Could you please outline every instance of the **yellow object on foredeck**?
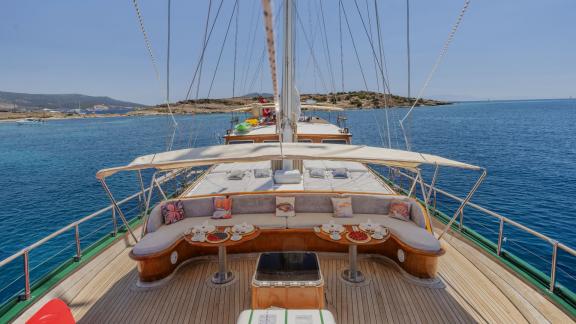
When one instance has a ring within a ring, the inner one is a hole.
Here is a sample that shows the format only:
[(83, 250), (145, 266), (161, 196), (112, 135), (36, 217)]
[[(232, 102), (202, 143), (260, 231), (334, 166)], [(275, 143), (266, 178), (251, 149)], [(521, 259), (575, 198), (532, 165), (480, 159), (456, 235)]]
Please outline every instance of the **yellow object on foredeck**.
[(247, 119), (244, 121), (252, 126), (256, 126), (260, 124), (259, 123), (258, 119), (254, 118), (250, 119)]

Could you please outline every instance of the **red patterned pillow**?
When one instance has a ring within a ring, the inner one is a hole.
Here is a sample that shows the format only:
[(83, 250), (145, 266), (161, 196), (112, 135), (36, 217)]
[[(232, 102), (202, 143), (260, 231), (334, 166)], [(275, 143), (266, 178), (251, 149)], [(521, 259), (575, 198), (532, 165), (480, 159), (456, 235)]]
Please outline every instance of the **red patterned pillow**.
[(167, 225), (175, 223), (181, 220), (185, 217), (182, 201), (178, 200), (177, 201), (173, 201), (165, 203), (162, 207), (161, 211), (164, 222)]
[(392, 200), (390, 203), (389, 209), (389, 213), (391, 217), (406, 221), (410, 220), (410, 208), (411, 206), (409, 202), (398, 200)]

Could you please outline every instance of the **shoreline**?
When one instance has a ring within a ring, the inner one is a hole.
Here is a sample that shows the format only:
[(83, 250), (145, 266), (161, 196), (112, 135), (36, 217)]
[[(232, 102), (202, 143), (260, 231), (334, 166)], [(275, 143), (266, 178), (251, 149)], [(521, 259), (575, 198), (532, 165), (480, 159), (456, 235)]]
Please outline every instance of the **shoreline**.
[[(122, 117), (137, 117), (160, 116), (166, 116), (170, 114), (168, 112), (159, 110), (146, 109), (144, 110), (136, 110), (123, 114), (114, 113), (106, 114), (95, 114), (75, 115), (53, 114), (47, 117), (45, 113), (40, 116), (33, 112), (7, 113), (10, 115), (5, 117), (3, 112), (0, 112), (0, 123), (14, 123), (27, 118), (41, 119), (46, 121), (57, 120), (73, 120)], [(232, 109), (212, 109), (199, 107), (198, 110), (173, 109), (173, 115), (178, 116), (208, 115), (215, 114), (231, 114), (235, 113)], [(349, 111), (370, 110), (378, 110), (385, 109), (382, 107), (372, 107), (368, 108), (362, 107), (339, 107), (344, 108), (343, 112)], [(389, 107), (389, 109), (409, 109), (409, 106), (395, 106), (393, 107)], [(432, 107), (441, 106), (437, 104), (435, 105), (419, 105), (415, 108)], [(442, 106), (451, 105), (454, 103), (443, 103)], [(235, 112), (241, 114), (244, 112)]]

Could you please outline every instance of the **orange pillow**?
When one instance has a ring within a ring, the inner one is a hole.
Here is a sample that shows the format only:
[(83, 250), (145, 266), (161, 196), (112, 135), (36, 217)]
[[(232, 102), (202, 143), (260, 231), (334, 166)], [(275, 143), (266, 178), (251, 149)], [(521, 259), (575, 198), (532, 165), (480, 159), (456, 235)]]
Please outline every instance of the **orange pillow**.
[(232, 207), (232, 199), (229, 197), (214, 197), (213, 203), (214, 205), (214, 211), (212, 217), (212, 218), (217, 219), (222, 219), (220, 218), (228, 219), (232, 217), (231, 213)]

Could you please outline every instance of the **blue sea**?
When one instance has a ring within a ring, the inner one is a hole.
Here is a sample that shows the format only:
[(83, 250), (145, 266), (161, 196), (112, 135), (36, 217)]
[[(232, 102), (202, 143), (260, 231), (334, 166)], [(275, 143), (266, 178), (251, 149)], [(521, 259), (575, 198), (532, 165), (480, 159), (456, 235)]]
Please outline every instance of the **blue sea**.
[[(536, 100), (532, 101), (504, 101), (459, 103), (445, 106), (417, 108), (406, 122), (413, 150), (437, 155), (485, 167), (489, 175), (473, 198), (473, 202), (519, 222), (571, 247), (576, 247), (576, 100)], [(41, 125), (19, 126), (14, 123), (0, 123), (0, 249), (1, 260), (64, 226), (108, 205), (109, 201), (94, 175), (99, 169), (128, 163), (137, 156), (165, 150), (171, 131), (169, 119), (165, 116), (149, 116), (47, 121)], [(174, 148), (218, 144), (230, 124), (230, 115), (214, 114), (177, 117), (179, 125)], [(388, 142), (384, 110), (353, 110), (346, 113), (354, 144), (382, 145)], [(551, 246), (546, 242), (506, 225), (504, 248), (520, 256), (546, 273), (550, 272)], [(52, 269), (61, 261), (74, 255), (74, 231), (56, 237), (29, 255), (33, 279)], [(463, 198), (480, 173), (442, 168), (436, 186)], [(22, 272), (22, 259), (18, 258), (0, 270), (0, 303), (23, 287)], [(467, 208), (464, 212), (464, 224), (493, 240), (497, 238), (498, 224), (496, 219)], [(576, 259), (561, 251), (558, 260), (558, 282), (576, 290)], [(106, 218), (82, 225), (80, 229), (83, 247), (110, 231), (110, 220)], [(110, 187), (117, 197), (125, 197), (139, 189), (136, 177), (130, 173), (110, 178)], [(394, 148), (403, 147), (403, 139), (397, 122), (406, 112), (405, 108), (389, 109), (391, 142)], [(439, 198), (439, 207), (453, 212), (454, 204)], [(335, 121), (335, 114), (322, 113), (323, 117)], [(429, 182), (431, 170), (427, 169), (425, 173)]]

